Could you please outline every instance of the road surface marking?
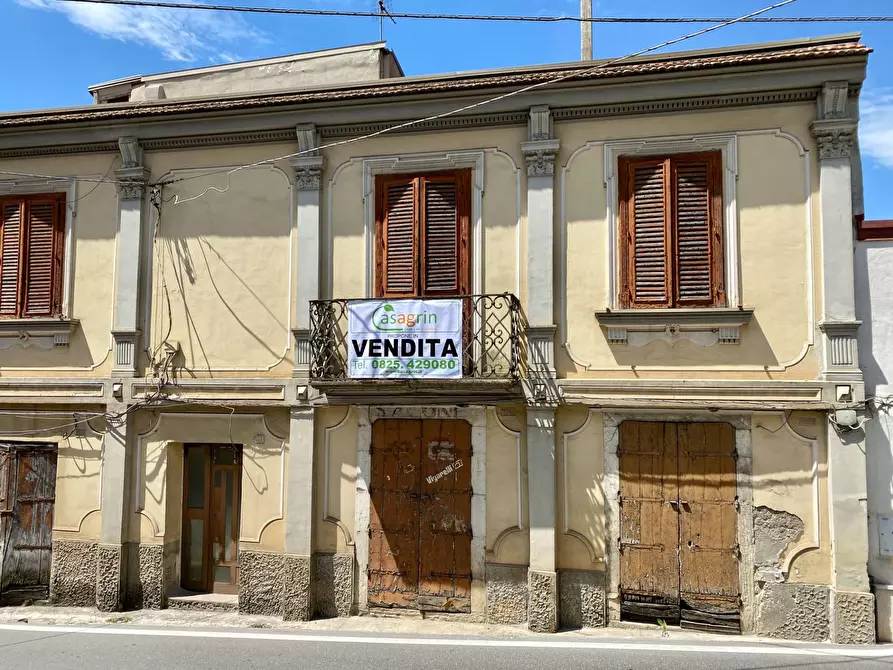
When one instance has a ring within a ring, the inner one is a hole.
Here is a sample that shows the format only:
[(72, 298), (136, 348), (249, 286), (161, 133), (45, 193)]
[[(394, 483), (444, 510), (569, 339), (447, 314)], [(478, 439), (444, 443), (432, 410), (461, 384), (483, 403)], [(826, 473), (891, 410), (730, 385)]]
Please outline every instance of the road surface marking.
[(0, 624), (0, 630), (14, 631), (98, 635), (193, 638), (208, 639), (251, 640), (322, 643), (431, 646), (590, 650), (764, 655), (773, 656), (823, 656), (865, 658), (893, 657), (893, 646), (846, 647), (842, 646), (808, 647), (795, 643), (791, 646), (780, 646), (786, 643), (705, 645), (688, 643), (597, 641), (491, 639), (485, 638), (383, 637), (325, 634), (304, 634), (298, 631), (291, 633), (206, 630), (195, 630), (113, 627)]

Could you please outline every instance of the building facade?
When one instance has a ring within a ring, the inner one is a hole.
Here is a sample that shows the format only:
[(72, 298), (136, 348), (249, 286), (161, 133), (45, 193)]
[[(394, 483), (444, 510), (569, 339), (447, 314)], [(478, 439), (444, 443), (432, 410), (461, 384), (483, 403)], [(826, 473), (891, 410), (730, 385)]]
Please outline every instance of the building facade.
[[(41, 508), (43, 521), (15, 531), (45, 539), (4, 546), (4, 589), (48, 586), (52, 602), (116, 609), (180, 604), (183, 591), (237, 593), (239, 611), (302, 619), (400, 607), (528, 626), (535, 631), (656, 620), (793, 639), (863, 643), (875, 640), (875, 600), (868, 584), (864, 436), (847, 421), (865, 397), (856, 344), (852, 225), (861, 179), (856, 141), (857, 102), (869, 51), (855, 34), (823, 39), (644, 57), (609, 66), (591, 63), (406, 78), (383, 44), (336, 53), (338, 80), (318, 79), (308, 69), (326, 70), (325, 60), (302, 56), (289, 80), (289, 59), (122, 80), (91, 88), (94, 106), (0, 116), (0, 195), (4, 226), (0, 289), (0, 443), (6, 455), (7, 509)], [(363, 309), (391, 312), (408, 347), (427, 347), (415, 329), (438, 304), (458, 315), (451, 369), (404, 380), (375, 367), (387, 339), (369, 338), (367, 368), (351, 319)]]

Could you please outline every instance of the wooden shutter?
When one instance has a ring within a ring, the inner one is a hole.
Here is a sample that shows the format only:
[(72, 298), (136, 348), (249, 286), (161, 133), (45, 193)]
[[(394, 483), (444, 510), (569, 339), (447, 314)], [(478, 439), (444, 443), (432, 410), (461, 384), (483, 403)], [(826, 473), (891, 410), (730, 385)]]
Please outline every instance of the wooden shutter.
[(422, 179), (422, 247), (421, 251), (422, 267), (422, 296), (467, 294), (470, 290), (468, 278), (468, 239), (470, 199), (470, 170), (441, 176), (426, 177)]
[[(722, 294), (722, 249), (721, 202), (716, 185), (721, 167), (720, 153), (679, 157), (673, 161), (672, 185), (675, 240), (675, 304), (682, 306), (710, 305), (719, 304), (724, 298)], [(719, 209), (715, 206), (718, 199)]]
[(0, 317), (19, 318), (59, 316), (61, 311), (62, 275), (62, 247), (64, 224), (64, 196), (52, 194), (6, 199), (0, 202), (2, 213), (2, 229), (0, 233)]
[(381, 204), (381, 220), (379, 242), (380, 248), (379, 295), (386, 297), (411, 296), (417, 294), (417, 244), (418, 200), (416, 179), (404, 179), (383, 181), (380, 194)]
[(376, 181), (376, 294), (382, 297), (451, 296), (467, 294), (470, 290), (469, 235), (471, 170), (461, 170), (427, 175), (381, 176)]
[(669, 284), (671, 261), (669, 254), (669, 230), (668, 165), (666, 160), (629, 162), (626, 167), (626, 182), (627, 220), (625, 235), (627, 246), (627, 262), (626, 303), (632, 306), (657, 307), (669, 305), (671, 294)]
[(57, 199), (35, 200), (28, 201), (26, 212), (26, 222), (25, 253), (23, 257), (24, 294), (23, 317), (53, 316), (56, 312), (56, 292), (57, 238)]
[(2, 202), (2, 227), (0, 245), (0, 316), (11, 317), (18, 317), (20, 276), (21, 268), (20, 261), (23, 239), (24, 200), (7, 200)]
[(721, 156), (719, 151), (648, 159), (621, 159), (620, 163), (621, 267), (621, 300), (625, 307), (715, 306), (724, 304), (722, 231)]

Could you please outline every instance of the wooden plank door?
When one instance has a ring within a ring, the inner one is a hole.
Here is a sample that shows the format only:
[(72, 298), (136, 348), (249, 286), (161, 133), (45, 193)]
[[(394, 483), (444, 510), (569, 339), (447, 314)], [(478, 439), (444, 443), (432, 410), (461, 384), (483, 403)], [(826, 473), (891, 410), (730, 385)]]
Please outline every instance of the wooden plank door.
[(464, 421), (450, 420), (428, 420), (422, 422), (421, 494), (420, 517), (420, 560), (419, 609), (456, 612), (471, 612), (471, 496), (471, 425)]
[(681, 618), (684, 626), (712, 630), (740, 630), (739, 611), (740, 606), (737, 529), (738, 521), (737, 506), (735, 432), (731, 425), (724, 423), (678, 424), (679, 471), (680, 575)]
[(375, 606), (417, 608), (419, 591), (419, 532), (421, 432), (421, 422), (406, 420), (379, 420), (373, 424), (371, 449), (372, 465), (370, 495), (370, 548), (368, 582), (368, 604)]
[(55, 445), (15, 446), (0, 447), (0, 459), (4, 459), (6, 464), (5, 491), (6, 505), (3, 511), (5, 536), (0, 569), (0, 595), (6, 604), (25, 598), (47, 598), (50, 574), (57, 458)]
[(660, 617), (668, 623), (676, 623), (679, 619), (678, 517), (675, 503), (678, 499), (677, 450), (675, 424), (627, 421), (620, 425), (620, 550), (621, 614), (625, 619), (651, 621)]
[(183, 511), (181, 561), (181, 584), (186, 589), (194, 591), (204, 592), (209, 589), (208, 573), (209, 555), (209, 532), (210, 518), (209, 493), (211, 477), (207, 445), (189, 444), (184, 446)]

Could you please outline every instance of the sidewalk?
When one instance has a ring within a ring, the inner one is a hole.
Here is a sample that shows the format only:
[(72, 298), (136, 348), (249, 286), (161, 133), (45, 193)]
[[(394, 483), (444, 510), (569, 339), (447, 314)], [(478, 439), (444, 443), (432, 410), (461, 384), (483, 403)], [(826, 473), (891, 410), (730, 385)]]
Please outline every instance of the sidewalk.
[[(384, 615), (323, 619), (306, 622), (285, 622), (275, 617), (244, 615), (233, 612), (174, 610), (146, 610), (106, 613), (91, 608), (32, 605), (0, 607), (0, 625), (21, 623), (64, 626), (97, 626), (106, 625), (142, 627), (248, 628), (323, 633), (333, 632), (366, 634), (427, 636), (478, 637), (507, 639), (544, 638), (543, 634), (530, 632), (523, 626), (508, 626), (462, 622), (439, 616), (430, 618), (408, 615)], [(562, 631), (547, 638), (580, 641), (588, 639), (639, 640), (643, 642), (664, 641), (714, 643), (725, 641), (729, 646), (750, 643), (768, 643), (795, 646), (808, 644), (759, 637), (718, 635), (670, 628), (665, 632), (656, 626), (628, 625), (629, 626)], [(813, 647), (821, 645), (807, 643)]]

